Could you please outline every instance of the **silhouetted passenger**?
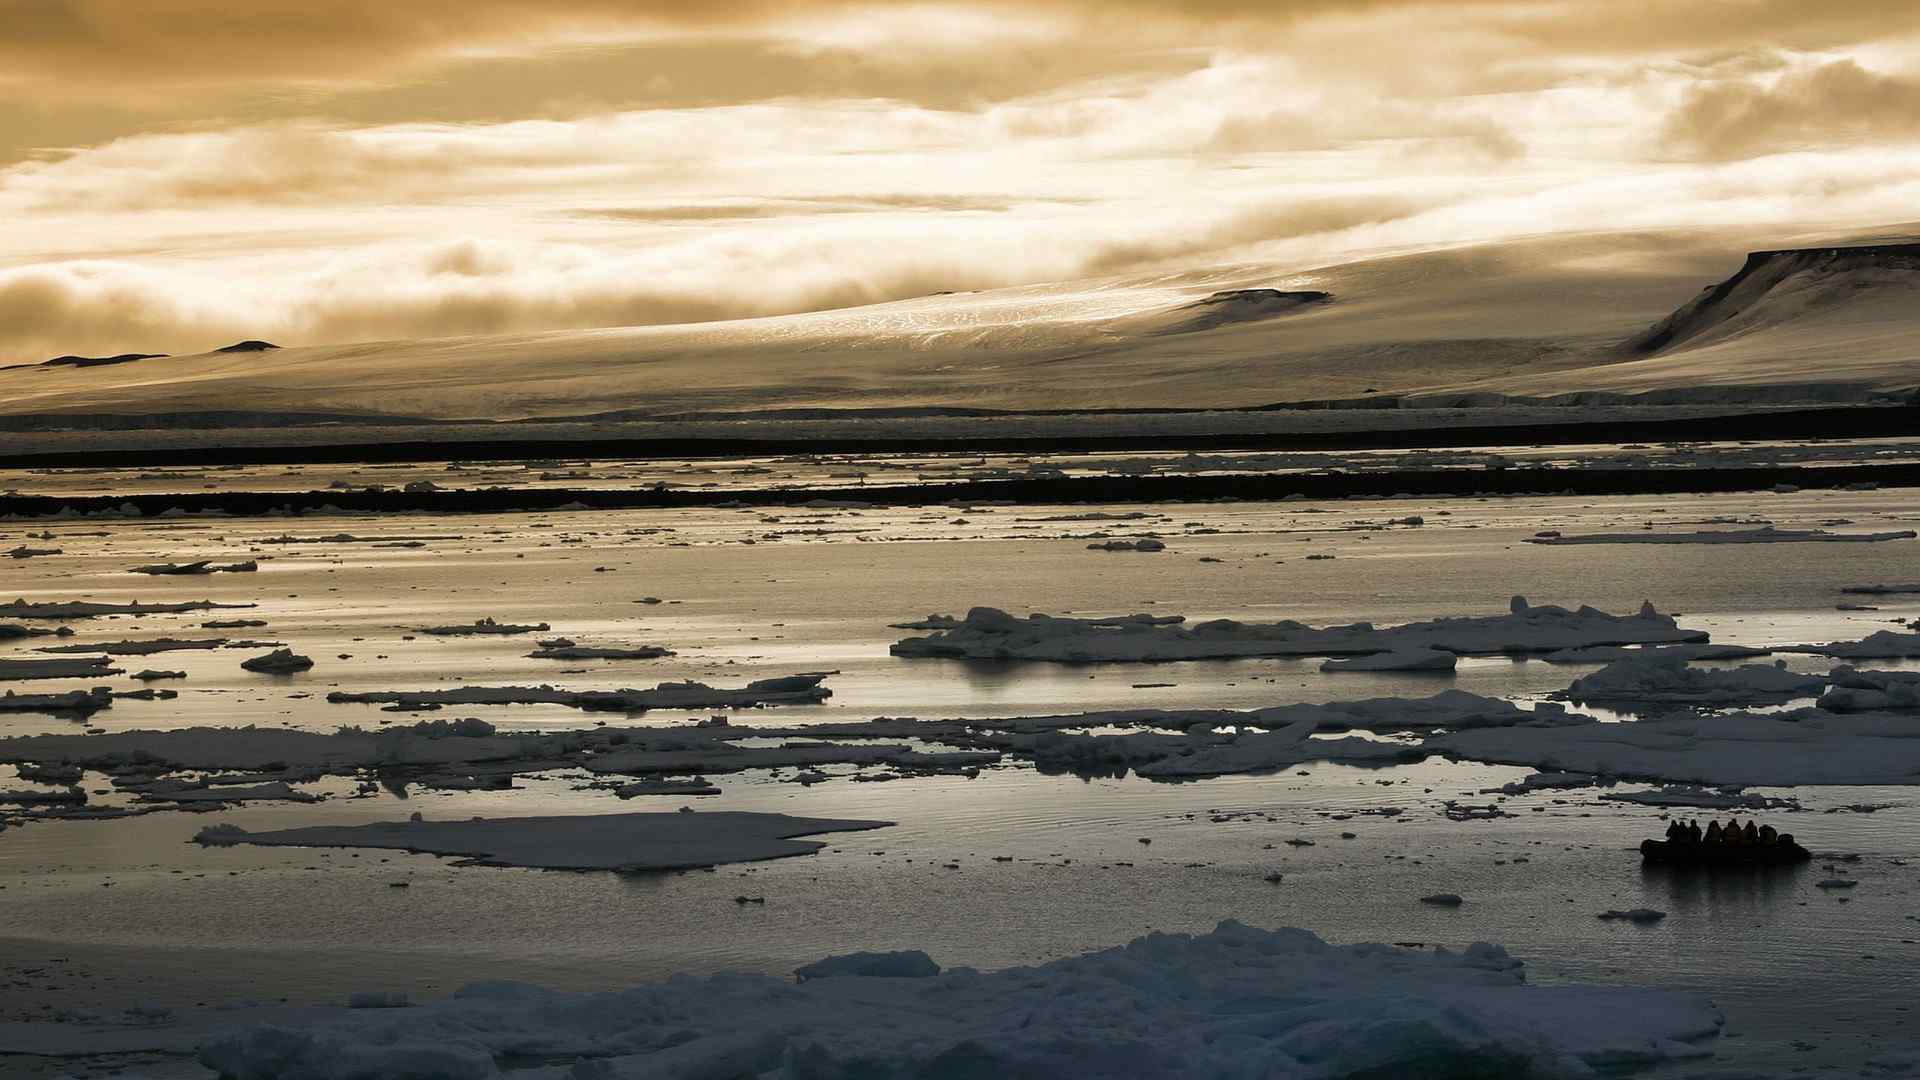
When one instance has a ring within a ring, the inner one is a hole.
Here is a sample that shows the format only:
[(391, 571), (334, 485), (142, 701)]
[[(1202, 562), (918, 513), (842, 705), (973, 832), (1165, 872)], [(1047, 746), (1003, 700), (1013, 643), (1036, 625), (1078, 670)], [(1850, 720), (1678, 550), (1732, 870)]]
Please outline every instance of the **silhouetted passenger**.
[(1759, 832), (1754, 822), (1751, 819), (1745, 824), (1743, 837), (1744, 842), (1750, 845), (1756, 845), (1761, 842)]
[(1768, 845), (1774, 844), (1779, 840), (1779, 835), (1773, 827), (1769, 825), (1760, 827), (1759, 832), (1759, 836), (1761, 843)]
[(1678, 819), (1670, 821), (1666, 834), (1666, 840), (1670, 842), (1678, 842), (1686, 839), (1686, 829)]
[(1696, 844), (1703, 842), (1703, 832), (1696, 819), (1689, 821), (1688, 826), (1689, 839)]
[(1722, 842), (1723, 836), (1720, 824), (1717, 820), (1710, 820), (1705, 833), (1705, 842), (1709, 844), (1717, 844)]

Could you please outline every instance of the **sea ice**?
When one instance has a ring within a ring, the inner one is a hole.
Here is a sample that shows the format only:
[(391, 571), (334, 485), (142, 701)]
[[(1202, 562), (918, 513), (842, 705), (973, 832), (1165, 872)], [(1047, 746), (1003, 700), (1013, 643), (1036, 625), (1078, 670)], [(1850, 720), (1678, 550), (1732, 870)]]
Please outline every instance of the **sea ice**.
[(124, 669), (111, 667), (108, 659), (103, 656), (79, 659), (0, 659), (0, 681), (14, 681), (104, 677), (122, 673)]

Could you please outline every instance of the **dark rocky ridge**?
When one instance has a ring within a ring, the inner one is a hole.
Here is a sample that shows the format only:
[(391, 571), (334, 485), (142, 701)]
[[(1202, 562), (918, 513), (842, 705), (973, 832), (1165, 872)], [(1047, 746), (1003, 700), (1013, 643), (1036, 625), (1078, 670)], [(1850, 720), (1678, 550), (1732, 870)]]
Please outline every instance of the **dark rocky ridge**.
[(1332, 293), (1314, 290), (1291, 291), (1266, 288), (1251, 288), (1221, 291), (1175, 309), (1176, 313), (1185, 314), (1185, 318), (1159, 329), (1156, 333), (1164, 335), (1198, 332), (1236, 323), (1264, 320), (1294, 313), (1306, 307), (1329, 303), (1333, 300)]
[(1747, 323), (1790, 320), (1798, 311), (1781, 311), (1777, 320), (1763, 320), (1764, 308), (1791, 285), (1801, 287), (1794, 304), (1801, 307), (1845, 301), (1847, 294), (1888, 284), (1886, 274), (1911, 275), (1913, 287), (1920, 288), (1920, 243), (1892, 243), (1888, 244), (1758, 251), (1750, 253), (1738, 273), (1711, 287), (1628, 344), (1630, 352), (1645, 357), (1718, 331), (1738, 331)]

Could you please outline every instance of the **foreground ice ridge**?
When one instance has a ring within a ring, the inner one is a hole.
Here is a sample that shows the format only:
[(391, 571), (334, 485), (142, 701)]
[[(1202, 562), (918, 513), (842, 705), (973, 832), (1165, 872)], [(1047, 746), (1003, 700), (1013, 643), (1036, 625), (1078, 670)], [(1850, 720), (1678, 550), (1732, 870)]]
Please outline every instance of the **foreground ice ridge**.
[(905, 638), (890, 647), (894, 656), (1071, 662), (1138, 662), (1264, 656), (1340, 656), (1437, 651), (1459, 654), (1546, 653), (1605, 645), (1699, 643), (1709, 640), (1705, 632), (1685, 630), (1647, 603), (1634, 615), (1617, 616), (1584, 606), (1576, 610), (1550, 605), (1534, 606), (1516, 595), (1506, 615), (1439, 619), (1379, 629), (1367, 622), (1319, 628), (1291, 620), (1262, 624), (1222, 619), (1186, 626), (1181, 616), (1136, 615), (1105, 618), (1067, 618), (1036, 614), (1021, 619), (995, 608), (975, 607), (962, 619), (937, 615), (896, 628), (934, 631), (926, 636)]
[(403, 1076), (474, 1080), (500, 1075), (502, 1061), (554, 1063), (514, 1074), (531, 1080), (741, 1077), (830, 1079), (922, 1077), (1153, 1077), (1219, 1080), (1320, 1080), (1356, 1076), (1481, 1076), (1592, 1077), (1596, 1070), (1704, 1056), (1723, 1019), (1704, 996), (1676, 991), (1591, 985), (1529, 986), (1518, 962), (1496, 944), (1420, 953), (1376, 944), (1334, 946), (1301, 929), (1260, 930), (1227, 920), (1207, 935), (1149, 934), (1128, 944), (1032, 967), (986, 973), (906, 960), (811, 964), (817, 976), (797, 983), (757, 974), (683, 975), (614, 992), (571, 993), (512, 983), (478, 983), (424, 1007), (315, 1011), (310, 1020), (238, 1027), (213, 1034), (200, 1045), (199, 1061), (233, 1080), (333, 1080)]

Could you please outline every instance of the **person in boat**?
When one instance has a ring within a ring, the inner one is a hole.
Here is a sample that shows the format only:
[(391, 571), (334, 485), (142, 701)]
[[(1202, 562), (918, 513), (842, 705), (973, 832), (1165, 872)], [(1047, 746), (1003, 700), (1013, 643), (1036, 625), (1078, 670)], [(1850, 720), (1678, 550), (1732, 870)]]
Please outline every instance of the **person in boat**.
[(1704, 835), (1704, 842), (1710, 844), (1719, 844), (1722, 840), (1722, 831), (1718, 820), (1710, 820)]
[(1741, 824), (1734, 818), (1730, 818), (1728, 824), (1722, 831), (1723, 842), (1731, 846), (1744, 846), (1745, 839)]
[(1703, 842), (1703, 833), (1702, 829), (1698, 823), (1697, 819), (1693, 819), (1688, 822), (1687, 830), (1688, 834), (1688, 839), (1693, 843), (1698, 844)]
[(1779, 835), (1773, 827), (1769, 825), (1767, 826), (1761, 826), (1759, 830), (1759, 836), (1760, 842), (1766, 845), (1773, 845), (1778, 841)]
[(1744, 826), (1744, 842), (1749, 845), (1759, 845), (1761, 841), (1760, 835), (1755, 823), (1751, 818)]
[(1671, 842), (1685, 842), (1688, 837), (1688, 829), (1678, 818), (1670, 821), (1669, 825), (1666, 831), (1666, 841)]

